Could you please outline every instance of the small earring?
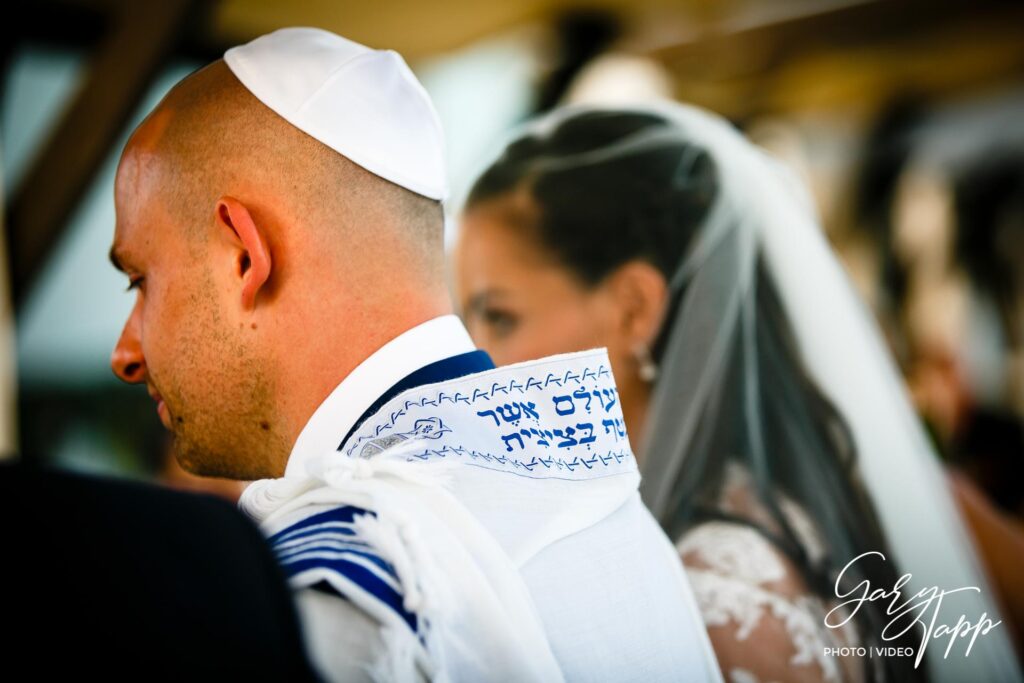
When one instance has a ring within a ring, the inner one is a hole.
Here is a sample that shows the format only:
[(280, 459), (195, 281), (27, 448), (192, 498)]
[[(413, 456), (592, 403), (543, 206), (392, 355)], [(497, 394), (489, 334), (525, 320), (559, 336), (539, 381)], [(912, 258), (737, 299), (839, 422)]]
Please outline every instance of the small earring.
[(638, 365), (638, 373), (641, 380), (650, 383), (656, 379), (658, 374), (658, 368), (653, 359), (647, 344), (640, 342), (634, 346), (633, 353)]

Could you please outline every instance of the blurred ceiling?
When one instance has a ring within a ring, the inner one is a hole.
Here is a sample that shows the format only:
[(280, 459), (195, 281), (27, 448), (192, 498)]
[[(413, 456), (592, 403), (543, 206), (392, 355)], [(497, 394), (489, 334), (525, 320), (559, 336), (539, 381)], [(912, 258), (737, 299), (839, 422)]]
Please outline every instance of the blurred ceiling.
[[(189, 17), (178, 37), (177, 50), (210, 61), (231, 46), (284, 26), (306, 25), (322, 27), (371, 46), (395, 48), (413, 64), (525, 26), (552, 27), (558, 19), (574, 12), (603, 13), (621, 26), (618, 49), (649, 56), (664, 65), (677, 82), (679, 95), (736, 117), (763, 108), (771, 110), (823, 106), (860, 105), (908, 83), (925, 91), (940, 93), (1022, 75), (1024, 68), (1024, 4), (1016, 0), (738, 0), (382, 0), (373, 2), (326, 0), (175, 0), (156, 5), (177, 4)], [(152, 13), (154, 5), (130, 0), (38, 0), (19, 3), (20, 26), (10, 21), (5, 32), (67, 41), (96, 42), (111, 18), (144, 6)]]
[(299, 3), (270, 0), (224, 0), (215, 7), (209, 27), (211, 42), (230, 46), (285, 25), (318, 25), (370, 45), (395, 47), (412, 62), (460, 48), (482, 38), (525, 25), (551, 25), (556, 18), (581, 8), (604, 11), (622, 22), (621, 50), (652, 56), (674, 76), (679, 97), (736, 118), (794, 108), (849, 106), (870, 109), (894, 91), (912, 86), (924, 95), (940, 95), (1022, 75), (1024, 65), (1024, 2), (933, 0), (649, 0), (526, 0), (478, 3), (467, 0), (380, 0), (371, 3), (310, 0)]
[[(202, 63), (218, 58), (226, 48), (286, 25), (315, 25), (372, 46), (395, 48), (413, 64), (524, 28), (540, 28), (542, 60), (552, 71), (538, 96), (539, 107), (550, 105), (597, 50), (608, 49), (647, 57), (666, 71), (678, 99), (705, 106), (737, 121), (764, 115), (831, 109), (866, 118), (896, 96), (911, 94), (933, 101), (1021, 82), (1024, 71), (1024, 2), (983, 0), (694, 0), (510, 0), (483, 2), (467, 0), (378, 0), (370, 2), (327, 0), (163, 0), (153, 3), (136, 0), (39, 0), (16, 2), (7, 15), (19, 20), (4, 22), (0, 58), (7, 58), (19, 43), (29, 41), (71, 44), (90, 53), (88, 73), (63, 119), (10, 200), (7, 228), (11, 247), (14, 295), (19, 302), (107, 150), (161, 67), (175, 56)], [(566, 19), (588, 15), (590, 35), (573, 34), (582, 25)]]

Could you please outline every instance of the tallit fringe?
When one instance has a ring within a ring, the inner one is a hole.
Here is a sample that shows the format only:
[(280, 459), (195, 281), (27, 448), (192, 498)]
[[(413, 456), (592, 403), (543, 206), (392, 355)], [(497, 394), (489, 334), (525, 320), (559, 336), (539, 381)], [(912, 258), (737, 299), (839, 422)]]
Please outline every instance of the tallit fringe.
[(261, 480), (253, 483), (244, 491), (239, 506), (257, 522), (303, 504), (297, 499), (310, 491), (319, 502), (324, 502), (324, 484), (339, 495), (339, 502), (354, 492), (367, 495), (372, 502), (367, 508), (377, 514), (356, 516), (353, 523), (360, 537), (372, 546), (380, 557), (393, 566), (403, 591), (403, 608), (416, 616), (421, 640), (401, 625), (386, 625), (380, 630), (385, 646), (382, 656), (369, 672), (377, 681), (417, 682), (425, 676), (432, 681), (448, 681), (443, 652), (445, 616), (444, 611), (451, 598), (444, 589), (431, 555), (418, 534), (416, 521), (404, 513), (401, 498), (384, 487), (374, 485), (373, 480), (381, 481), (391, 478), (426, 487), (447, 486), (451, 480), (449, 473), (453, 465), (433, 463), (429, 469), (407, 459), (408, 454), (423, 450), (427, 445), (424, 441), (416, 439), (400, 443), (368, 459), (349, 457), (335, 451), (310, 461), (307, 467), (308, 477)]
[[(425, 678), (434, 681), (447, 680), (433, 674), (420, 665), (423, 663), (419, 652), (422, 648), (408, 631), (391, 625), (380, 630), (384, 647), (379, 658), (368, 671), (372, 680), (382, 683), (419, 683)], [(428, 661), (427, 666), (433, 664)]]
[(354, 524), (359, 535), (375, 548), (379, 555), (393, 566), (403, 591), (403, 608), (416, 616), (422, 645), (407, 631), (398, 627), (386, 627), (383, 632), (389, 655), (379, 666), (382, 676), (381, 680), (416, 681), (416, 665), (420, 665), (430, 680), (440, 681), (447, 680), (443, 644), (445, 640), (444, 628), (446, 623), (445, 607), (450, 604), (450, 596), (443, 594), (442, 583), (436, 579), (436, 567), (419, 534), (414, 520), (391, 506), (386, 517), (364, 515), (355, 519)]

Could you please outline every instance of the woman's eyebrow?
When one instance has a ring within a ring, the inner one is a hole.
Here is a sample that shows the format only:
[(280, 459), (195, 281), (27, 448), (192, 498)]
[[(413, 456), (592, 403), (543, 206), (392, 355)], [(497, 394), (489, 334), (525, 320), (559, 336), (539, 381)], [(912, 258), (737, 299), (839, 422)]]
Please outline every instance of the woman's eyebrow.
[(500, 299), (509, 294), (510, 292), (501, 288), (489, 288), (475, 294), (469, 298), (466, 309), (470, 311), (479, 311), (485, 308), (489, 304), (493, 303), (494, 299)]

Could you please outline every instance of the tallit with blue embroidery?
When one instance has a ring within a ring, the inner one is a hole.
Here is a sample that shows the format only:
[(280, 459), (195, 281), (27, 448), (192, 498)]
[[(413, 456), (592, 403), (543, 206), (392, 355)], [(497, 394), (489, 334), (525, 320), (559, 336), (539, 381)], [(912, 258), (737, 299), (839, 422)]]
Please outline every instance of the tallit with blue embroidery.
[(558, 681), (564, 678), (519, 568), (551, 543), (597, 524), (637, 495), (639, 476), (627, 436), (607, 356), (603, 349), (548, 358), (411, 389), (395, 397), (352, 432), (339, 451), (325, 453), (307, 462), (306, 476), (257, 481), (244, 491), (240, 507), (264, 527), (295, 588), (325, 583), (383, 624), (389, 659), (381, 664), (380, 679), (412, 680), (417, 669), (433, 680), (474, 681)]

